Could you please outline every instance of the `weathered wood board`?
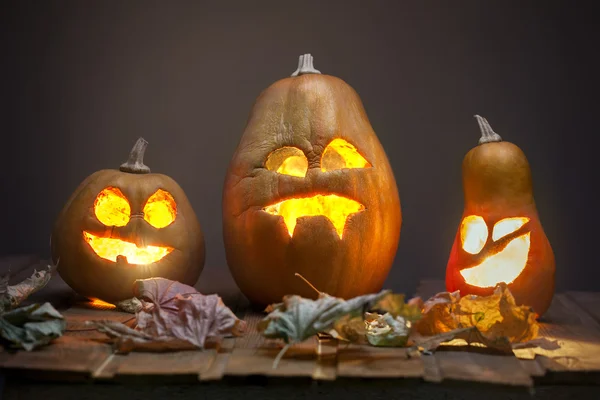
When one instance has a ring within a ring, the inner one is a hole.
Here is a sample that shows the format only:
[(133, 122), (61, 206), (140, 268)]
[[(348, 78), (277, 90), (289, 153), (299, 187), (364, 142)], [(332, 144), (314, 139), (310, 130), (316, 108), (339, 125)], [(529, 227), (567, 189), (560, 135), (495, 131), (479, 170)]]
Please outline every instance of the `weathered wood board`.
[[(468, 346), (443, 346), (432, 355), (410, 355), (405, 348), (380, 348), (352, 345), (325, 337), (314, 337), (291, 347), (280, 361), (278, 368), (273, 369), (273, 361), (283, 346), (283, 341), (265, 339), (256, 331), (257, 324), (265, 314), (233, 309), (246, 320), (249, 332), (242, 338), (225, 338), (218, 346), (201, 351), (194, 350), (165, 353), (145, 353), (115, 354), (103, 334), (89, 328), (84, 321), (105, 319), (123, 322), (132, 321), (133, 315), (111, 310), (101, 310), (73, 302), (76, 298), (56, 276), (51, 283), (50, 293), (57, 293), (61, 300), (70, 299), (72, 305), (62, 312), (67, 321), (67, 333), (50, 345), (31, 352), (20, 351), (13, 353), (0, 349), (0, 369), (12, 373), (26, 373), (35, 379), (49, 376), (53, 379), (86, 379), (102, 381), (144, 380), (152, 383), (159, 378), (202, 382), (219, 380), (230, 377), (265, 376), (278, 378), (301, 377), (316, 380), (357, 379), (391, 379), (436, 382), (454, 381), (487, 383), (508, 386), (530, 387), (534, 385), (566, 381), (571, 382), (600, 383), (600, 298), (600, 293), (570, 292), (556, 295), (551, 308), (542, 320), (541, 334), (549, 344), (548, 348), (537, 347), (514, 350), (514, 356), (502, 356)], [(445, 289), (442, 281), (429, 280), (421, 283), (417, 295), (426, 298)], [(10, 261), (18, 266), (20, 275), (28, 275), (22, 264), (30, 262), (40, 266), (40, 259), (25, 260), (21, 258)], [(47, 297), (32, 297), (28, 302)]]

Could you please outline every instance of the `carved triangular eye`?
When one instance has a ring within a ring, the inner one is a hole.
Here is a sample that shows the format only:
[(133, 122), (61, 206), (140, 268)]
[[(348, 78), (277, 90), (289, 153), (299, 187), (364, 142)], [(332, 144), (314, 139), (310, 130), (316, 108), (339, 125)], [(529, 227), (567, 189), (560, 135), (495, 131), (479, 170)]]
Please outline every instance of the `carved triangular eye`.
[(268, 170), (277, 172), (277, 173), (299, 177), (305, 177), (308, 169), (308, 162), (304, 153), (299, 148), (286, 146), (278, 149), (270, 153), (266, 161), (265, 166)]
[(464, 218), (461, 224), (460, 230), (460, 234), (463, 250), (471, 254), (478, 254), (484, 247), (488, 237), (488, 230), (484, 220), (481, 216), (471, 215)]
[(506, 218), (499, 221), (495, 224), (493, 229), (492, 236), (493, 241), (496, 241), (501, 238), (520, 229), (523, 225), (529, 221), (529, 218), (525, 217), (513, 217), (509, 218)]
[(372, 166), (358, 151), (354, 146), (345, 140), (340, 138), (337, 138), (330, 142), (324, 151), (321, 158), (321, 167), (322, 171), (326, 171), (347, 168), (368, 168)]

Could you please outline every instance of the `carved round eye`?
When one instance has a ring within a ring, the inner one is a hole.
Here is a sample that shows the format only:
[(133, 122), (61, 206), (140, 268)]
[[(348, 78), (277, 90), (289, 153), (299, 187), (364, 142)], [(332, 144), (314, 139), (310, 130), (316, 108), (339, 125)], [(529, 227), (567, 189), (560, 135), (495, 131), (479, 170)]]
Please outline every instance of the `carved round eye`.
[(158, 229), (163, 228), (173, 223), (176, 217), (177, 209), (175, 200), (169, 192), (159, 189), (149, 198), (145, 205), (143, 210), (144, 218), (149, 224)]
[(275, 171), (278, 173), (288, 175), (299, 177), (305, 177), (308, 169), (308, 160), (302, 151), (295, 147), (290, 147), (286, 146), (271, 152), (267, 158), (265, 165), (268, 170)]
[(131, 211), (131, 209), (128, 201), (119, 189), (114, 187), (107, 187), (100, 192), (97, 196), (94, 203), (94, 210), (96, 218), (102, 223), (107, 226), (125, 226), (129, 222)]
[(525, 217), (514, 217), (503, 219), (497, 222), (494, 226), (492, 234), (492, 239), (495, 241), (503, 237), (520, 229), (523, 225), (529, 221), (529, 218)]
[(484, 220), (481, 216), (470, 215), (464, 218), (461, 224), (460, 233), (463, 249), (470, 254), (478, 254), (483, 249), (488, 237), (488, 230)]
[(326, 171), (347, 168), (368, 168), (372, 166), (358, 151), (353, 145), (341, 138), (337, 138), (330, 142), (324, 151), (321, 158), (321, 167), (322, 171)]

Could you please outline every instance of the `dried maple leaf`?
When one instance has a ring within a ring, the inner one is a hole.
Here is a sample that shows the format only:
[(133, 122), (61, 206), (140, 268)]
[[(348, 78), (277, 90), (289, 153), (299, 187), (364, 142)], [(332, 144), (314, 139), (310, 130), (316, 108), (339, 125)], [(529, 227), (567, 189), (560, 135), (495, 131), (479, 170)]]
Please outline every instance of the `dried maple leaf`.
[(200, 348), (204, 347), (205, 339), (212, 337), (219, 337), (231, 334), (240, 336), (244, 331), (246, 326), (245, 322), (237, 318), (233, 312), (224, 304), (218, 295), (203, 295), (190, 286), (163, 278), (151, 278), (136, 281), (134, 285), (134, 293), (142, 302), (143, 308), (136, 313), (137, 329), (155, 336), (170, 336), (186, 340)]
[(96, 328), (130, 343), (128, 349), (142, 349), (155, 346), (158, 351), (172, 345), (175, 339), (187, 342), (199, 348), (204, 348), (207, 339), (218, 338), (229, 335), (241, 335), (245, 331), (246, 323), (238, 318), (222, 301), (218, 295), (203, 295), (192, 287), (178, 282), (162, 278), (151, 278), (134, 281), (134, 293), (140, 304), (132, 302), (136, 311), (135, 335), (125, 326), (96, 322)]
[(258, 329), (266, 338), (281, 338), (286, 342), (286, 346), (281, 350), (274, 361), (273, 368), (277, 367), (279, 361), (285, 352), (292, 344), (301, 342), (308, 338), (321, 332), (326, 332), (332, 329), (336, 320), (344, 316), (362, 316), (366, 307), (383, 297), (388, 291), (383, 291), (379, 293), (361, 296), (347, 300), (331, 296), (321, 292), (317, 300), (308, 299), (297, 295), (288, 295), (283, 298), (283, 302), (272, 305), (268, 308), (270, 312), (258, 325)]
[(156, 337), (138, 330), (133, 329), (120, 322), (107, 320), (102, 320), (98, 321), (87, 321), (86, 325), (96, 329), (113, 339), (113, 348), (117, 354), (126, 354), (132, 351), (155, 352), (166, 352), (173, 351), (192, 350), (197, 348), (196, 346), (187, 341), (168, 336)]
[(468, 328), (476, 328), (477, 334), (471, 330), (464, 330), (469, 334), (467, 341), (482, 343), (500, 349), (506, 348), (506, 343), (517, 343), (524, 342), (534, 339), (538, 334), (539, 326), (536, 320), (537, 314), (529, 307), (516, 305), (515, 300), (505, 283), (499, 283), (491, 296), (482, 296), (468, 295), (461, 298), (458, 291), (451, 293), (445, 292), (437, 294), (423, 304), (423, 316), (416, 324), (416, 332), (423, 336), (431, 336)]

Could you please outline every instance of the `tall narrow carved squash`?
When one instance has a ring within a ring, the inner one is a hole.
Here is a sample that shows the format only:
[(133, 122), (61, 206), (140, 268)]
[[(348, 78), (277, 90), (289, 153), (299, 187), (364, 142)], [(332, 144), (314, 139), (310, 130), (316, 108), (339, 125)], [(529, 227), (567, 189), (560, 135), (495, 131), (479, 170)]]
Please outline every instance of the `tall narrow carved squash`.
[(482, 134), (478, 145), (467, 153), (462, 164), (464, 198), (465, 202), (463, 215), (455, 239), (447, 266), (446, 279), (447, 291), (461, 290), (461, 294), (490, 295), (498, 282), (505, 282), (519, 304), (531, 306), (540, 316), (547, 311), (553, 297), (555, 266), (553, 251), (542, 227), (534, 200), (530, 167), (524, 153), (515, 145), (505, 141), (493, 131), (487, 121), (476, 115)]
[(233, 276), (243, 293), (257, 306), (279, 302), (284, 295), (292, 293), (314, 298), (314, 292), (293, 275), (299, 272), (320, 290), (333, 295), (347, 298), (377, 291), (381, 288), (393, 262), (400, 236), (401, 220), (400, 201), (393, 173), (383, 148), (371, 126), (359, 97), (351, 87), (339, 78), (322, 74), (313, 68), (311, 55), (300, 56), (299, 68), (290, 77), (277, 81), (261, 94), (254, 105), (244, 132), (229, 167), (223, 193), (223, 227), (227, 261)]

